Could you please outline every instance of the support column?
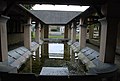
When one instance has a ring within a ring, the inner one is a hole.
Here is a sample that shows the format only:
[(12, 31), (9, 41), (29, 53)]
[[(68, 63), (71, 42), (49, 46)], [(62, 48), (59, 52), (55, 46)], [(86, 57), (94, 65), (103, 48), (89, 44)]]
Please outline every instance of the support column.
[(95, 26), (91, 25), (89, 27), (89, 39), (90, 41), (93, 37), (94, 31), (94, 27)]
[(24, 46), (30, 50), (31, 46), (31, 18), (29, 18), (27, 23), (24, 27)]
[(116, 50), (117, 54), (119, 54), (120, 56), (120, 21), (118, 25), (118, 26), (117, 39), (117, 43)]
[(35, 29), (36, 27), (35, 34), (35, 40), (39, 45), (40, 41), (40, 30), (41, 26), (40, 23), (36, 23)]
[[(43, 60), (44, 56), (44, 42), (41, 46), (41, 57)], [(41, 28), (41, 38), (43, 41), (44, 37), (44, 27), (42, 23)]]
[(119, 20), (120, 16), (120, 11), (118, 11), (120, 6), (120, 5), (116, 3), (112, 4), (114, 3), (110, 1), (109, 2), (101, 7), (101, 10), (102, 14), (107, 18), (104, 18), (100, 20), (101, 24), (101, 32), (100, 47), (100, 60), (107, 63), (114, 63), (115, 59), (116, 49), (117, 33)]
[(99, 38), (98, 39), (99, 43), (100, 43), (101, 31), (101, 27), (99, 23)]
[(80, 19), (80, 28), (79, 37), (80, 49), (84, 48), (86, 45), (86, 40), (87, 30), (87, 26), (86, 28), (83, 24), (83, 19)]
[[(71, 28), (71, 39), (74, 43), (76, 40), (76, 22), (73, 22)], [(73, 62), (75, 62), (75, 54), (71, 48), (70, 50), (71, 58), (71, 62), (75, 63)]]
[[(45, 41), (43, 45), (42, 43), (41, 50), (41, 56), (43, 60), (43, 62), (45, 58), (49, 58), (48, 49), (48, 43), (45, 43)], [(47, 38), (48, 38), (49, 29), (48, 25), (43, 25), (41, 29), (41, 37), (42, 39)]]
[[(36, 28), (35, 35), (35, 40), (39, 45), (40, 43), (40, 30), (41, 26), (40, 23), (36, 23), (36, 27), (34, 28)], [(40, 52), (40, 47), (38, 47), (35, 53), (36, 53), (36, 60), (40, 60), (39, 56)]]
[(44, 25), (42, 23), (41, 28), (41, 34), (40, 39), (42, 39), (43, 41), (44, 37)]
[(8, 47), (7, 42), (7, 32), (6, 25), (7, 21), (9, 18), (5, 16), (0, 16), (0, 47), (1, 45), (0, 52), (0, 62), (2, 62), (7, 64), (8, 62), (8, 48), (7, 45)]
[[(44, 45), (44, 50), (45, 58), (49, 58), (48, 47), (48, 43), (47, 43), (45, 44)], [(49, 29), (48, 25), (45, 25), (44, 30), (44, 38), (48, 38), (49, 33)]]
[(116, 51), (115, 53), (116, 45), (117, 35), (118, 21), (117, 19), (112, 18), (108, 19), (104, 18), (100, 20), (101, 24), (101, 33), (100, 48), (100, 60), (103, 62), (110, 63), (114, 63), (115, 57)]
[[(67, 46), (67, 42), (64, 42), (64, 59), (66, 60), (70, 60), (70, 50), (68, 44)], [(65, 28), (64, 34), (64, 38), (68, 38), (68, 28), (69, 30), (68, 25), (66, 25)]]
[(65, 25), (64, 36), (64, 38), (68, 38), (68, 25)]
[[(26, 25), (24, 27), (24, 45), (27, 49), (31, 50), (31, 25), (32, 27), (31, 22), (31, 18), (29, 18)], [(32, 74), (32, 56), (30, 56), (30, 71)]]
[(71, 39), (71, 27), (72, 26), (68, 25), (68, 39)]

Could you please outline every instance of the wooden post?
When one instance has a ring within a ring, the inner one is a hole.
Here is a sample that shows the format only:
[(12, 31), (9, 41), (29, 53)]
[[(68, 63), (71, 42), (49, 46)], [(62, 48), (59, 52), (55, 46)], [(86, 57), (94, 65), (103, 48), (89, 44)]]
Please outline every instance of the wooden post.
[[(41, 46), (41, 59), (44, 60), (44, 42)], [(41, 38), (43, 41), (44, 37), (44, 25), (42, 23), (41, 28)]]
[[(64, 59), (66, 60), (70, 60), (70, 51), (69, 47), (65, 41), (64, 44)], [(68, 38), (68, 28), (69, 30), (68, 25), (66, 25), (65, 28), (64, 34), (64, 38)]]
[(0, 16), (0, 47), (1, 45), (0, 54), (0, 62), (6, 63), (7, 65), (8, 61), (8, 48), (7, 45), (8, 47), (7, 42), (7, 34), (6, 23), (9, 18), (5, 16)]
[(117, 34), (118, 23), (118, 20), (113, 18), (112, 19), (108, 19), (104, 18), (100, 20), (101, 24), (101, 33), (100, 48), (100, 60), (104, 62), (110, 63), (114, 63), (116, 51), (115, 53), (116, 46)]
[(99, 37), (98, 41), (100, 42), (101, 32), (101, 27), (99, 23)]
[[(40, 30), (41, 26), (40, 23), (36, 23), (35, 29), (36, 27), (35, 36), (35, 40), (39, 45), (40, 41)], [(36, 53), (36, 60), (40, 60), (39, 56), (40, 52), (40, 47), (38, 47), (35, 53)]]
[[(44, 61), (45, 58), (49, 58), (48, 51), (48, 43), (44, 43), (41, 47), (41, 56)], [(42, 29), (41, 30), (41, 37), (42, 39), (47, 38), (48, 38), (48, 36), (49, 30), (48, 25), (43, 25)]]
[(36, 23), (35, 29), (36, 27), (35, 34), (35, 40), (39, 45), (40, 41), (40, 30), (41, 26), (40, 23)]
[(64, 36), (64, 38), (68, 38), (68, 25), (65, 25)]
[[(32, 27), (31, 22), (31, 17), (30, 17), (27, 22), (27, 24), (25, 24), (24, 29), (24, 45), (27, 49), (31, 50), (31, 25)], [(30, 56), (30, 71), (32, 74), (32, 56)]]
[(93, 26), (89, 26), (89, 39), (90, 41), (93, 37), (94, 31), (94, 26), (92, 25)]
[(68, 39), (71, 39), (71, 27), (69, 23), (68, 28)]
[[(76, 40), (76, 22), (73, 22), (71, 28), (71, 39), (74, 43)], [(71, 58), (71, 62), (75, 63), (73, 62), (75, 62), (75, 54), (71, 48), (70, 50)]]
[(80, 49), (84, 48), (86, 45), (86, 38), (87, 30), (87, 26), (86, 28), (83, 24), (83, 19), (80, 19), (80, 28), (79, 37)]
[(30, 50), (31, 48), (31, 18), (29, 18), (27, 23), (24, 27), (24, 46)]
[(120, 21), (118, 25), (118, 26), (117, 39), (117, 43), (116, 50), (117, 54), (120, 54)]
[[(49, 58), (49, 56), (48, 49), (49, 51), (48, 47), (48, 43), (44, 44), (44, 50), (45, 58)], [(45, 25), (44, 34), (44, 38), (48, 38), (49, 33), (49, 29), (48, 25)]]

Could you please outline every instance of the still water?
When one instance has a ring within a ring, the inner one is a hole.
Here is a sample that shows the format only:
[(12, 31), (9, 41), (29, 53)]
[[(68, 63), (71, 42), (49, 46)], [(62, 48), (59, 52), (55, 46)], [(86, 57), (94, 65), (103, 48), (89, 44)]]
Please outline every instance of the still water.
[(59, 58), (63, 59), (64, 51), (64, 44), (60, 43), (49, 43), (49, 58)]
[[(48, 49), (49, 54), (49, 58), (56, 58), (63, 59), (64, 53), (64, 44), (60, 43), (49, 43), (48, 45), (49, 51)], [(43, 63), (42, 63), (40, 58), (40, 60), (36, 60), (36, 56), (35, 52), (33, 52), (32, 63), (32, 73), (34, 73), (39, 74), (41, 69), (43, 65)], [(30, 69), (30, 59), (28, 59), (28, 61), (21, 67), (20, 72), (23, 73), (27, 73), (31, 72)], [(41, 48), (41, 46), (39, 51), (40, 51), (39, 57), (41, 58)], [(46, 64), (49, 65), (49, 62)]]
[[(49, 58), (60, 58), (58, 59), (46, 59), (45, 62), (42, 62), (41, 57), (40, 55), (40, 59), (38, 61), (34, 56), (32, 59), (32, 65), (29, 59), (28, 61), (27, 61), (24, 66), (23, 65), (20, 71), (22, 73), (32, 73), (30, 72), (37, 74), (35, 75), (39, 75), (42, 69), (42, 67), (57, 67), (55, 66), (60, 67), (68, 67), (70, 73), (75, 74), (79, 74), (79, 71), (80, 73), (80, 74), (84, 74), (83, 69), (83, 67), (82, 69), (83, 65), (82, 66), (80, 69), (80, 71), (79, 70), (75, 70), (74, 72), (74, 68), (72, 68), (70, 61), (67, 61), (63, 60), (65, 48), (64, 50), (64, 44), (62, 43), (49, 43), (48, 45), (49, 51), (48, 49), (49, 54)], [(35, 53), (32, 55), (37, 55)], [(31, 64), (32, 66), (33, 67), (30, 66)], [(41, 49), (39, 50), (41, 51)], [(40, 53), (41, 56), (41, 52)], [(76, 57), (76, 54), (75, 55)]]

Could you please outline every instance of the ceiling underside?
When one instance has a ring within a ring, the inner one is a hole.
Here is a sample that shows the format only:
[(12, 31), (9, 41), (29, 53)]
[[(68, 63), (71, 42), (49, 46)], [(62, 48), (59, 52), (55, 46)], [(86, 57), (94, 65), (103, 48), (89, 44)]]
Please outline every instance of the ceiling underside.
[[(34, 4), (51, 4), (56, 5), (54, 4), (65, 5), (74, 5), (87, 6), (96, 5), (100, 5), (104, 4), (107, 0), (14, 0), (16, 1), (13, 0), (13, 2), (19, 3), (22, 3), (20, 4), (24, 3), (31, 4), (29, 3)], [(11, 0), (5, 0), (8, 2), (12, 2)]]

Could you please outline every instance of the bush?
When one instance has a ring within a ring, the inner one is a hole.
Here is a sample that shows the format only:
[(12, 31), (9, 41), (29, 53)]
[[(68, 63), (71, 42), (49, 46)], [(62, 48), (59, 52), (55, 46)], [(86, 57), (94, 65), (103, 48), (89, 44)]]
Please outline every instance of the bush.
[(56, 29), (51, 29), (51, 31), (56, 32), (58, 30)]

